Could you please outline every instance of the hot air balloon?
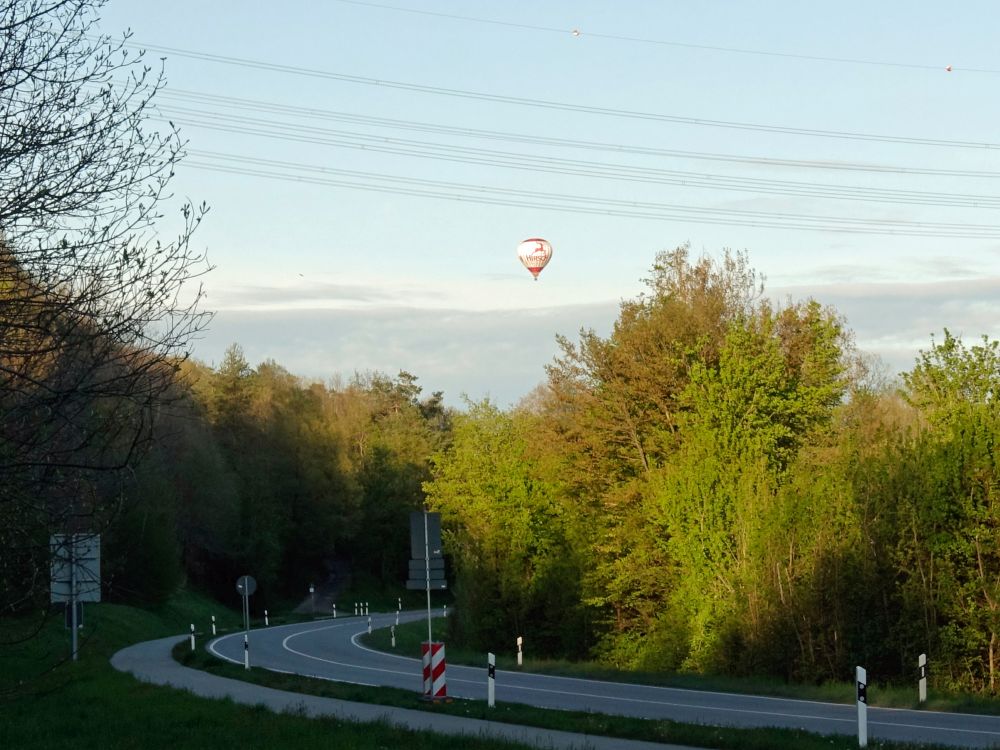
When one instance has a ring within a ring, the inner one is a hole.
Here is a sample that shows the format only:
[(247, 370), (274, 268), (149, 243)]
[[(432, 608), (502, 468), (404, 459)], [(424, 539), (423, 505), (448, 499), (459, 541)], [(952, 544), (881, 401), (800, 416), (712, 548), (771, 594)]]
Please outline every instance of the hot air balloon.
[(518, 258), (533, 276), (536, 281), (539, 274), (548, 263), (552, 255), (552, 247), (546, 240), (538, 238), (531, 238), (523, 241), (518, 245), (517, 252)]

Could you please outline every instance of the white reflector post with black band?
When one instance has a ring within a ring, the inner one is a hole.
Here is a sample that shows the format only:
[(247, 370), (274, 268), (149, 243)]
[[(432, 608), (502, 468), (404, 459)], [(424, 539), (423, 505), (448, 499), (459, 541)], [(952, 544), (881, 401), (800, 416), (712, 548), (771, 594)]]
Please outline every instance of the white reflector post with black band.
[(865, 668), (857, 665), (856, 672), (858, 727), (858, 740), (860, 749), (868, 746), (867, 727), (867, 676)]
[(493, 708), (495, 707), (495, 654), (491, 652), (488, 655), (488, 707)]

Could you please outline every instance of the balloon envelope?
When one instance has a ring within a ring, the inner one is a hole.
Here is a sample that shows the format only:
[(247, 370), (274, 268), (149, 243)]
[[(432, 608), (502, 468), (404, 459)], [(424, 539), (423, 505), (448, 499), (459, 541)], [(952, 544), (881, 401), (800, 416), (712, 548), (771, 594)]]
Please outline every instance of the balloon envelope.
[(552, 247), (546, 240), (538, 238), (530, 238), (523, 241), (518, 245), (517, 254), (522, 264), (526, 267), (536, 280), (539, 274), (549, 261), (552, 255)]

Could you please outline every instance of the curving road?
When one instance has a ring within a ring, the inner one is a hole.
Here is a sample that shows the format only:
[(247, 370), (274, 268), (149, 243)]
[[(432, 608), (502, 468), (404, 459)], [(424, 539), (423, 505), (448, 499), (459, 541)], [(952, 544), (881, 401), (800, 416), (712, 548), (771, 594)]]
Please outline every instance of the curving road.
[[(549, 708), (578, 710), (707, 724), (745, 727), (780, 726), (828, 734), (857, 734), (856, 706), (828, 703), (605, 682), (496, 670), (496, 700)], [(422, 691), (420, 660), (370, 650), (358, 644), (358, 637), (368, 631), (365, 618), (350, 617), (318, 622), (296, 624), (251, 631), (251, 663), (256, 667), (338, 681)], [(948, 744), (960, 747), (1000, 747), (1000, 717), (910, 710), (869, 708), (869, 738)], [(486, 700), (486, 669), (451, 665), (447, 666), (447, 688), (450, 696)], [(210, 652), (223, 659), (243, 664), (243, 633), (220, 637), (209, 644)], [(397, 617), (395, 613), (372, 615), (373, 627), (388, 627)], [(403, 612), (400, 622), (422, 619), (425, 612)]]

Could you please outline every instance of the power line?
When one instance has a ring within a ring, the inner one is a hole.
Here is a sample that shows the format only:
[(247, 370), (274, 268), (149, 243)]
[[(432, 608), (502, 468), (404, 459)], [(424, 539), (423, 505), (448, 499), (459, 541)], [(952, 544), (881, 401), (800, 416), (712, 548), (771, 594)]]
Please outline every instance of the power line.
[(632, 43), (737, 54), (844, 64), (923, 70), (999, 74), (1000, 70), (956, 66), (949, 63), (945, 65), (916, 64), (847, 57), (811, 55), (786, 52), (694, 43), (596, 32), (574, 27), (553, 27), (448, 13), (437, 12), (358, 0), (335, 0), (339, 3), (432, 17), (436, 17), (473, 23), (555, 34), (562, 36), (585, 37)]
[(720, 120), (645, 112), (510, 96), (366, 77), (237, 57), (200, 52), (159, 45), (134, 44), (145, 49), (203, 61), (364, 85), (436, 95), (612, 117), (697, 126), (815, 137), (926, 146), (986, 150), (1000, 149), (1000, 143), (977, 142), (817, 129)]
[(620, 181), (742, 191), (747, 192), (857, 201), (977, 208), (1000, 208), (1000, 196), (895, 190), (853, 185), (847, 186), (719, 175), (633, 166), (472, 148), (296, 125), (291, 123), (265, 121), (175, 107), (171, 121), (179, 124), (244, 135), (253, 135), (288, 141), (471, 164)]
[(193, 100), (219, 107), (238, 110), (292, 115), (296, 117), (361, 124), (370, 126), (458, 136), (470, 138), (550, 146), (575, 149), (663, 157), (668, 157), (770, 167), (893, 174), (1000, 179), (1000, 172), (935, 168), (813, 160), (782, 159), (758, 156), (669, 149), (594, 141), (590, 141), (444, 125), (417, 121), (379, 117), (249, 99), (178, 89), (164, 89), (157, 95), (162, 98), (184, 101)]
[(188, 166), (220, 172), (296, 182), (457, 201), (659, 220), (679, 220), (713, 224), (867, 234), (987, 239), (1000, 238), (1000, 226), (812, 215), (703, 207), (523, 190), (320, 167), (314, 165), (211, 152), (192, 152), (195, 160), (184, 162)]

